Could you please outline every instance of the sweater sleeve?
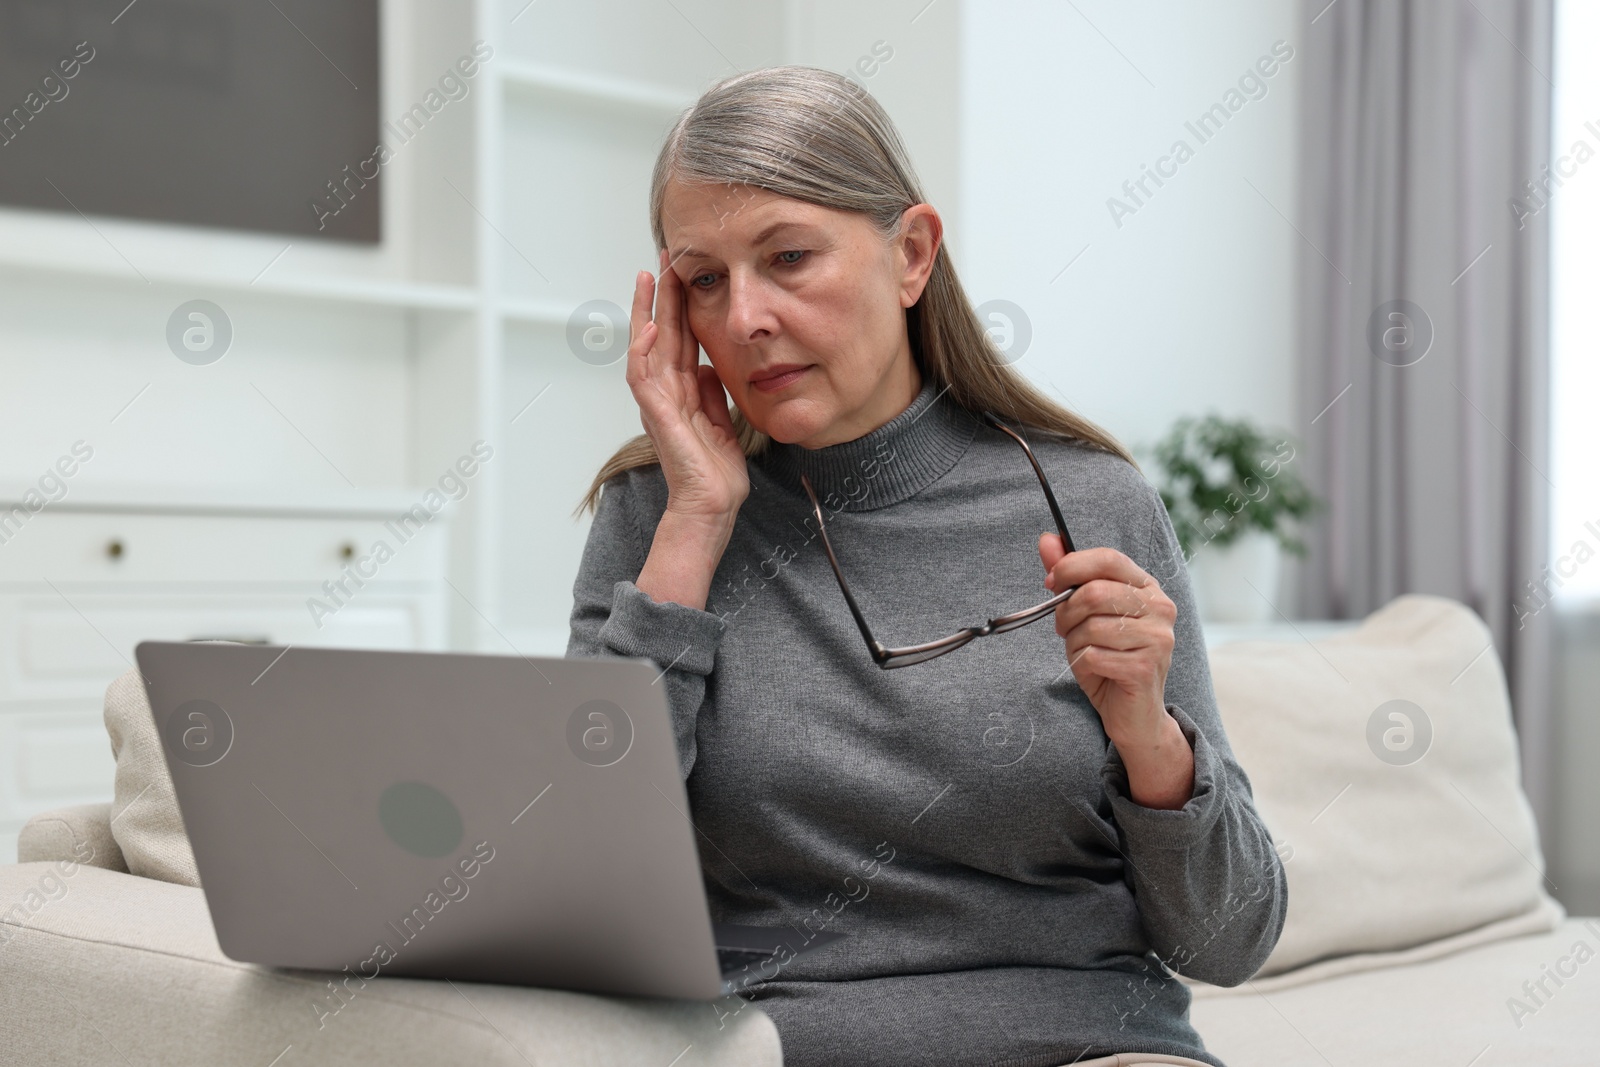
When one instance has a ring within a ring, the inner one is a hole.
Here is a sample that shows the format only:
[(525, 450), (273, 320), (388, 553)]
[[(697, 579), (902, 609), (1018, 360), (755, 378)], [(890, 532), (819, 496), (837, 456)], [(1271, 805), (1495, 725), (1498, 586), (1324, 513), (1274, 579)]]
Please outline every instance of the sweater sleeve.
[(1168, 512), (1152, 489), (1154, 511), (1143, 559), (1134, 560), (1156, 579), (1177, 608), (1174, 649), (1165, 691), (1166, 707), (1188, 740), (1194, 754), (1194, 788), (1190, 800), (1177, 811), (1145, 808), (1130, 799), (1125, 765), (1112, 744), (1101, 774), (1121, 836), (1128, 877), (1151, 945), (1165, 966), (1186, 976), (1222, 986), (1237, 986), (1257, 972), (1278, 941), (1287, 912), (1287, 880), (1273, 841), (1255, 807), (1248, 777), (1234, 756), (1225, 735), (1212, 685), (1207, 653), (1188, 574)]
[(696, 757), (696, 722), (726, 623), (714, 614), (674, 602), (658, 602), (634, 584), (647, 558), (660, 508), (649, 509), (640, 471), (628, 471), (606, 482), (588, 535), (575, 583), (566, 657), (618, 655), (651, 658), (660, 667), (670, 709), (682, 776), (688, 778)]

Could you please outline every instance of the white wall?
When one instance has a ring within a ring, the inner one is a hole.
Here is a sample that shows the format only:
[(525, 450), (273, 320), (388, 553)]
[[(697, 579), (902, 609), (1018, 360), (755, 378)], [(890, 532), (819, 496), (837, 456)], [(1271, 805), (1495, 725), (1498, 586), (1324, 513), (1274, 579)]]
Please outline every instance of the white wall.
[[(1202, 144), (1185, 126), (1222, 97), (1280, 39), (1296, 46), (1298, 6), (1289, 0), (1251, 0), (1205, 7), (1111, 0), (970, 0), (962, 9), (960, 232), (955, 258), (974, 302), (1005, 298), (1024, 308), (1034, 335), (1017, 368), (1134, 447), (1154, 440), (1180, 415), (1214, 410), (1287, 430), (1293, 426), (1292, 260), (1299, 237), (1279, 212), (1294, 218), (1294, 137), (1298, 68), (1293, 58), (1268, 79), (1264, 96), (1247, 100), (1212, 139)], [(1129, 201), (1121, 188), (1183, 139), (1195, 154), (1117, 226), (1106, 206), (1110, 196)]]
[(905, 142), (926, 195), (952, 227), (959, 223), (960, 132), (956, 117), (960, 113), (962, 84), (957, 74), (963, 45), (959, 38), (963, 4), (957, 0), (878, 0), (869, 5), (850, 0), (786, 0), (786, 61), (821, 67), (851, 75), (869, 90), (890, 115)]

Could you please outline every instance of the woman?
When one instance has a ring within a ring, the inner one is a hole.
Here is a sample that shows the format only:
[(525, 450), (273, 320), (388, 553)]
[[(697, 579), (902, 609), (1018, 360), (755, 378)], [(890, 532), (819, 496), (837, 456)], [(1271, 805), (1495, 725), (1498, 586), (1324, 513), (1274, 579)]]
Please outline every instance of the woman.
[[(716, 920), (849, 935), (791, 959), (748, 994), (777, 1024), (787, 1064), (1082, 1064), (1152, 1062), (1217, 1064), (1186, 1019), (1190, 994), (1170, 971), (1226, 986), (1244, 982), (1268, 957), (1285, 921), (1285, 875), (1220, 723), (1190, 588), (1167, 511), (1124, 449), (1102, 430), (1046, 399), (1000, 358), (971, 310), (895, 129), (874, 99), (845, 77), (788, 66), (736, 76), (709, 90), (673, 127), (655, 165), (650, 211), (662, 272), (638, 276), (626, 376), (646, 430), (603, 466), (584, 504), (597, 509), (576, 583), (568, 654), (650, 656), (662, 667)], [(947, 654), (895, 670), (879, 669), (847, 604), (819, 534), (825, 535), (871, 632), (887, 645), (920, 644), (1077, 587), (1043, 624), (982, 636)], [(1027, 438), (1059, 502), (1075, 552), (1054, 532), (1051, 509), (1027, 454), (1001, 425)]]

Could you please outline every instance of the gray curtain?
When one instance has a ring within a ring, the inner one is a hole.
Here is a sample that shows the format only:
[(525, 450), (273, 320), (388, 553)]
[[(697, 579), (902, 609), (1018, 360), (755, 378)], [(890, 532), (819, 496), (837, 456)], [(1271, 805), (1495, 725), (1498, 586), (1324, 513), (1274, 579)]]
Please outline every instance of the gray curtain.
[(1303, 54), (1300, 230), (1299, 401), (1305, 446), (1301, 474), (1328, 505), (1306, 538), (1311, 554), (1296, 569), (1297, 604), (1305, 617), (1358, 618), (1407, 591), (1447, 596), (1469, 604), (1488, 624), (1508, 679), (1522, 753), (1524, 786), (1546, 831), (1551, 801), (1551, 609), (1538, 610), (1527, 585), (1546, 576), (1550, 486), (1548, 397), (1548, 210), (1535, 210), (1548, 169), (1552, 95), (1552, 0), (1307, 0), (1298, 48)]

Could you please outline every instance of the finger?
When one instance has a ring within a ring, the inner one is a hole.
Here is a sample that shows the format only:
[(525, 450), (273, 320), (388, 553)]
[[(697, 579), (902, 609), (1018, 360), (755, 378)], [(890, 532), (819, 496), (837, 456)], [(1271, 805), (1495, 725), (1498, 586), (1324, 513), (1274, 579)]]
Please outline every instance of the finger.
[(1083, 663), (1084, 653), (1093, 647), (1089, 645), (1072, 646), (1067, 644), (1065, 651), (1069, 669), (1073, 672), (1074, 677), (1085, 690), (1093, 679), (1093, 673), (1087, 665)]
[(661, 329), (662, 352), (672, 363), (673, 369), (692, 371), (694, 363), (685, 363), (682, 340), (684, 311), (683, 286), (675, 271), (669, 266), (663, 264), (655, 304), (655, 318)]
[(1150, 594), (1138, 588), (1114, 580), (1096, 579), (1078, 586), (1076, 592), (1064, 603), (1055, 609), (1057, 632), (1064, 635), (1090, 617), (1103, 616), (1116, 620), (1143, 617), (1150, 613)]
[(724, 429), (731, 435), (735, 434), (725, 388), (714, 368), (709, 365), (699, 365), (697, 369), (701, 398), (701, 409), (714, 424)]
[(680, 328), (680, 342), (683, 347), (682, 366), (693, 368), (699, 364), (700, 354), (700, 347), (689, 317), (689, 303), (688, 286), (675, 275), (674, 279), (677, 284)]
[(1046, 587), (1054, 590), (1053, 577), (1051, 573), (1056, 565), (1066, 554), (1060, 535), (1053, 533), (1045, 533), (1040, 536), (1038, 548), (1042, 562), (1047, 572), (1045, 580)]
[[(627, 375), (630, 381), (644, 377), (646, 369), (645, 354), (649, 352), (655, 332), (650, 317), (650, 309), (654, 288), (654, 280), (649, 272), (640, 270), (636, 276), (636, 286), (630, 314), (630, 338), (627, 356)], [(646, 327), (651, 327), (650, 333), (651, 339), (647, 344), (645, 337)]]
[(1075, 661), (1086, 672), (1098, 678), (1132, 687), (1155, 686), (1160, 676), (1160, 667), (1143, 651), (1129, 651), (1107, 648), (1097, 644), (1086, 646), (1080, 650)]
[(626, 378), (631, 382), (640, 381), (649, 375), (649, 355), (654, 346), (658, 336), (658, 329), (654, 322), (647, 321), (637, 335), (630, 343), (627, 355), (628, 365)]
[(1150, 628), (1151, 619), (1146, 618), (1136, 621), (1131, 617), (1125, 618), (1107, 615), (1095, 615), (1082, 620), (1062, 634), (1069, 649), (1091, 645), (1120, 650), (1129, 650), (1160, 646), (1159, 634)]
[(1062, 590), (1069, 586), (1080, 586), (1097, 579), (1119, 581), (1135, 587), (1143, 587), (1154, 583), (1154, 579), (1123, 553), (1110, 547), (1095, 547), (1065, 554), (1052, 568), (1054, 587)]
[(630, 339), (637, 338), (644, 325), (651, 320), (651, 306), (654, 294), (654, 279), (648, 271), (641, 270), (636, 275), (634, 296), (630, 313)]

